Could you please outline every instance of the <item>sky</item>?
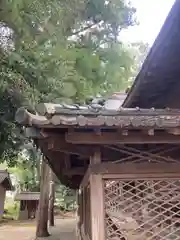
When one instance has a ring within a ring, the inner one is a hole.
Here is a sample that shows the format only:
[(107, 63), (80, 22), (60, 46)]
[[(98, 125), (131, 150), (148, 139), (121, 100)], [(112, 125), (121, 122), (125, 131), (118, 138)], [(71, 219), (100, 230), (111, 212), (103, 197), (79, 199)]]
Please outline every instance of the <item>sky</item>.
[(136, 16), (139, 23), (139, 25), (137, 26), (131, 27), (123, 32), (120, 37), (126, 42), (134, 42), (141, 41), (146, 42), (152, 45), (162, 26), (175, 0), (131, 0), (132, 4), (137, 10)]

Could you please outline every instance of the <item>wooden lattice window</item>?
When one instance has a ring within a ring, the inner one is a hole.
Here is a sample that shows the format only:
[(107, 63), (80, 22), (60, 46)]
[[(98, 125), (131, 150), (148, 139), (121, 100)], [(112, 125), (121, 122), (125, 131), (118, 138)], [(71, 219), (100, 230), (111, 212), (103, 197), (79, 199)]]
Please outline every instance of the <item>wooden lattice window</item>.
[(180, 181), (176, 179), (154, 179), (148, 180), (138, 178), (140, 179), (132, 180), (104, 180), (104, 193), (105, 215), (106, 235), (106, 239), (111, 240), (158, 240), (169, 240), (171, 239), (176, 240), (180, 239)]

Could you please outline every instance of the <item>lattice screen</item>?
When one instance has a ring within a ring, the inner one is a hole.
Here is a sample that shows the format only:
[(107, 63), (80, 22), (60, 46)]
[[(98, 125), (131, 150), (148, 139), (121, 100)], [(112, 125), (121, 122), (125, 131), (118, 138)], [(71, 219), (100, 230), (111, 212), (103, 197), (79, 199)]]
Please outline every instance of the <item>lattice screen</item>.
[(105, 208), (106, 214), (105, 218), (106, 224), (106, 239), (111, 240), (176, 240), (180, 239), (180, 181), (175, 179), (155, 180), (146, 181), (148, 180), (135, 180), (131, 181), (127, 180), (117, 180), (111, 181), (105, 180), (104, 186), (105, 204)]

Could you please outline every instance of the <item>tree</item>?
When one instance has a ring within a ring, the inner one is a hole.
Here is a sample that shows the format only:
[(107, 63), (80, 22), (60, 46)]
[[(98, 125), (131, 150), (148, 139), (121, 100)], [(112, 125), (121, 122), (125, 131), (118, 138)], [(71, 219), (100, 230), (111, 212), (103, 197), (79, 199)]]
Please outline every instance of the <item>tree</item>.
[[(135, 24), (134, 17), (135, 8), (133, 8), (123, 0), (115, 0), (111, 1), (99, 0), (73, 0), (69, 1), (47, 0), (30, 0), (4, 1), (0, 2), (1, 11), (0, 22), (0, 55), (1, 59), (0, 70), (1, 74), (0, 83), (0, 98), (1, 102), (0, 121), (1, 131), (0, 150), (1, 160), (7, 160), (10, 165), (19, 163), (23, 166), (20, 160), (12, 157), (19, 153), (19, 147), (23, 145), (25, 140), (21, 132), (14, 121), (14, 114), (18, 107), (25, 106), (33, 113), (35, 103), (43, 101), (50, 101), (55, 103), (66, 102), (71, 102), (82, 103), (91, 96), (110, 93), (117, 89), (121, 90), (125, 88), (132, 73), (133, 60), (128, 50), (119, 40), (118, 35), (121, 30)], [(41, 186), (40, 217), (41, 221), (38, 221), (37, 236), (47, 235), (47, 202), (43, 186)], [(1, 34), (4, 29), (5, 35)], [(29, 177), (28, 182), (27, 188), (29, 188)], [(41, 178), (43, 178), (43, 173), (43, 169)], [(42, 209), (44, 209), (44, 217)]]
[(42, 160), (41, 153), (40, 151), (35, 148), (32, 144), (33, 143), (29, 143), (24, 146), (27, 147), (20, 152), (19, 151), (18, 157), (16, 160), (16, 166), (12, 168), (9, 169), (12, 174), (16, 177), (17, 181), (16, 189), (20, 191), (32, 191), (36, 192), (40, 191), (40, 165)]
[(63, 211), (65, 212), (68, 211), (74, 211), (76, 207), (76, 192), (74, 190), (70, 189), (67, 187), (61, 184), (58, 184), (56, 187), (56, 203), (59, 208)]
[(87, 97), (108, 91), (112, 92), (114, 88), (125, 89), (127, 79), (131, 74), (131, 68), (132, 60), (126, 48), (119, 42), (118, 35), (121, 30), (135, 23), (134, 18), (134, 8), (127, 4), (123, 0), (117, 1), (93, 0), (88, 1), (82, 0), (60, 1), (53, 0), (49, 1), (42, 0), (38, 1), (32, 0), (28, 1), (22, 0), (16, 1), (1, 1), (0, 6), (2, 10), (0, 18), (0, 51), (1, 61), (0, 70), (1, 74), (0, 87), (0, 98), (1, 102), (0, 121), (1, 131), (0, 150), (1, 160), (10, 159), (9, 164), (13, 164), (19, 148), (24, 139), (18, 130), (14, 121), (14, 115), (17, 108), (23, 105), (33, 110), (35, 103), (42, 101), (60, 102), (64, 101), (73, 102), (84, 102)]
[(134, 64), (131, 66), (133, 66), (132, 71), (131, 80), (131, 84), (133, 83), (134, 79), (142, 66), (142, 64), (143, 64), (146, 57), (150, 49), (150, 47), (148, 43), (138, 42), (134, 43), (133, 42), (129, 48), (130, 50), (134, 60)]
[(48, 220), (49, 218), (49, 224), (50, 226), (54, 226), (54, 211), (55, 195), (55, 187), (54, 176), (54, 172), (53, 174), (52, 170), (50, 170), (50, 181), (49, 185), (50, 183), (49, 190), (49, 215)]
[(49, 173), (50, 169), (47, 163), (46, 164), (46, 160), (43, 160), (41, 168), (41, 179), (40, 194), (39, 207), (38, 212), (39, 212), (38, 216), (36, 233), (36, 237), (48, 237), (49, 235), (47, 221), (48, 223), (48, 214), (49, 196)]

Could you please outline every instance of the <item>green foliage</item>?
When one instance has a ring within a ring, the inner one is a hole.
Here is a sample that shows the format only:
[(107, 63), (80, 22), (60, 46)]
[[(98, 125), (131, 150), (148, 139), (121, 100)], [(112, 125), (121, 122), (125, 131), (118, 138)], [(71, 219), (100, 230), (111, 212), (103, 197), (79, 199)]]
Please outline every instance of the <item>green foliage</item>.
[(18, 219), (20, 204), (17, 202), (13, 202), (13, 203), (8, 201), (8, 197), (5, 202), (5, 208), (4, 206), (5, 213), (3, 214), (3, 218), (12, 220), (16, 220)]
[(0, 99), (1, 103), (0, 114), (0, 154), (2, 161), (6, 160), (11, 166), (15, 164), (19, 147), (23, 144), (25, 140), (14, 121), (14, 116), (17, 108), (23, 105), (33, 110), (35, 105), (39, 102), (53, 102), (58, 103), (63, 101), (83, 103), (87, 98), (99, 94), (107, 94), (118, 90), (122, 90), (126, 88), (128, 80), (132, 74), (132, 66), (134, 63), (130, 53), (119, 41), (118, 36), (121, 30), (135, 24), (134, 16), (135, 10), (124, 0), (104, 1), (106, 0), (73, 0), (69, 1), (49, 0), (31, 0), (27, 1), (23, 0), (2, 0), (0, 4), (1, 9), (0, 24), (1, 33), (0, 38)]
[(76, 206), (76, 192), (70, 189), (65, 186), (60, 184), (61, 185), (56, 186), (56, 196), (55, 203), (57, 207), (64, 211), (71, 211), (75, 210)]
[(26, 145), (26, 149), (23, 150), (18, 156), (17, 162), (15, 167), (9, 169), (10, 173), (14, 175), (16, 179), (16, 190), (21, 191), (40, 191), (40, 166), (41, 156), (40, 152), (38, 152), (31, 146), (33, 145), (28, 144), (28, 148)]

